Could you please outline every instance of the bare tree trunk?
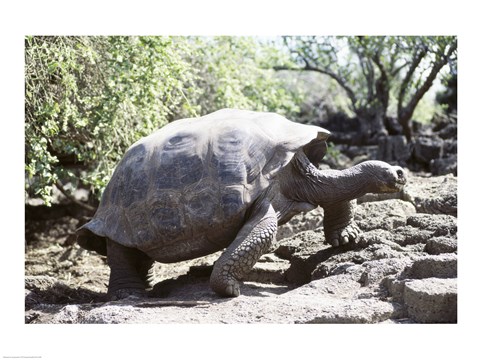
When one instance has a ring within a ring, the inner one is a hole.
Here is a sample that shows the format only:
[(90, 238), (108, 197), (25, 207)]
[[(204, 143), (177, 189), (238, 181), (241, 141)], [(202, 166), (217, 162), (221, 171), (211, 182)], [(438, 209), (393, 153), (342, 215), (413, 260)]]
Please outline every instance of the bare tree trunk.
[(405, 111), (405, 110), (398, 114), (398, 118), (397, 119), (398, 123), (402, 126), (403, 132), (403, 133), (407, 139), (408, 142), (411, 142), (412, 138), (412, 130), (410, 125), (410, 121), (413, 115), (413, 112), (414, 108), (409, 111)]
[(409, 70), (409, 73), (402, 84), (401, 90), (399, 96), (398, 107), (397, 111), (398, 121), (402, 127), (407, 140), (410, 142), (412, 138), (412, 132), (410, 124), (414, 111), (419, 102), (425, 94), (431, 87), (440, 70), (447, 64), (452, 55), (457, 50), (457, 42), (455, 41), (450, 47), (445, 55), (438, 55), (426, 79), (413, 95), (406, 105), (403, 105), (404, 98), (406, 89), (411, 78), (411, 74), (415, 69), (413, 66), (418, 66), (421, 60), (425, 55), (425, 53), (421, 53), (420, 61), (413, 62), (411, 70)]
[(362, 109), (357, 111), (356, 114), (359, 120), (360, 126), (360, 132), (357, 143), (359, 145), (374, 145), (378, 144), (379, 139), (389, 134), (386, 128), (386, 113), (385, 109), (379, 108), (369, 109)]

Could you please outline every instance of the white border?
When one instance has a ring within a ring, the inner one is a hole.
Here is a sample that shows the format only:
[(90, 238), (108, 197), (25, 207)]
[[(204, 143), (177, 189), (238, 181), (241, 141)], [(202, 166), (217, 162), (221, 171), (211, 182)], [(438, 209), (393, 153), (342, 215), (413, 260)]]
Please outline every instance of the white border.
[[(480, 84), (478, 73), (478, 12), (473, 5), (441, 0), (431, 1), (405, 0), (401, 2), (373, 1), (265, 1), (259, 0), (225, 1), (125, 1), (107, 2), (86, 0), (74, 2), (58, 1), (17, 1), (3, 4), (1, 67), (2, 72), (1, 91), (3, 140), (1, 144), (2, 164), (1, 188), (6, 195), (2, 208), (1, 286), (1, 324), (0, 356), (14, 355), (19, 356), (40, 355), (44, 359), (82, 359), (91, 358), (140, 359), (168, 357), (194, 359), (246, 356), (250, 358), (301, 358), (305, 356), (365, 359), (404, 359), (406, 355), (415, 358), (448, 359), (479, 353), (472, 326), (478, 324), (477, 296), (478, 272), (476, 265), (479, 252), (475, 201), (478, 197), (477, 165), (478, 161), (478, 88)], [(459, 325), (327, 325), (296, 326), (242, 325), (111, 325), (24, 325), (23, 246), (24, 241), (23, 170), (24, 159), (23, 136), (23, 39), (26, 34), (43, 35), (143, 34), (148, 35), (259, 35), (264, 36), (292, 34), (337, 35), (367, 34), (372, 35), (459, 35), (459, 206)]]

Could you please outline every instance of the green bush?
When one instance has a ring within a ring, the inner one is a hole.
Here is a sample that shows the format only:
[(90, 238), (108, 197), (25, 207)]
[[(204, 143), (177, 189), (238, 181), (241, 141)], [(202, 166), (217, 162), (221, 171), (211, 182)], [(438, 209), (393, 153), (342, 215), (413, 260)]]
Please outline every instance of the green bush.
[(296, 90), (287, 86), (286, 79), (282, 79), (271, 67), (282, 55), (273, 44), (260, 43), (257, 39), (250, 37), (226, 37), (202, 38), (191, 38), (192, 51), (187, 58), (192, 67), (196, 77), (196, 91), (192, 96), (193, 102), (198, 105), (198, 112), (203, 115), (215, 110), (228, 107), (260, 111), (274, 111), (284, 115), (291, 116), (299, 111), (299, 104), (303, 95)]
[(47, 205), (51, 203), (53, 187), (58, 181), (87, 186), (98, 198), (106, 185), (116, 165), (128, 146), (141, 137), (177, 118), (202, 115), (226, 107), (279, 112), (290, 116), (297, 111), (299, 98), (284, 86), (284, 82), (269, 68), (273, 60), (281, 55), (272, 46), (259, 42), (256, 38), (224, 37), (209, 38), (201, 37), (44, 37), (28, 36), (25, 40), (25, 142), (26, 148), (25, 171), (27, 196), (41, 197)]

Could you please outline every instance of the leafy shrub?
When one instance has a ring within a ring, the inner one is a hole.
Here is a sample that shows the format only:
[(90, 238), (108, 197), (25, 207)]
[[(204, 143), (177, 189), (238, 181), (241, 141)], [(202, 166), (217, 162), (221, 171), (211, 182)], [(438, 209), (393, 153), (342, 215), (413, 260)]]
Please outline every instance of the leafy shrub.
[(289, 116), (299, 111), (299, 103), (302, 98), (297, 89), (293, 89), (287, 86), (286, 79), (282, 79), (272, 68), (277, 58), (283, 56), (273, 44), (261, 43), (256, 39), (251, 37), (225, 37), (203, 38), (199, 37), (191, 39), (193, 51), (188, 55), (188, 60), (191, 64), (197, 80), (195, 86), (198, 91), (192, 97), (194, 103), (198, 105), (198, 112), (203, 115), (217, 109), (228, 107), (260, 111), (274, 111)]
[(129, 146), (141, 137), (177, 118), (202, 115), (227, 106), (255, 110), (274, 111), (290, 115), (298, 110), (296, 104), (298, 100), (269, 67), (269, 61), (279, 55), (274, 48), (251, 38), (229, 37), (127, 37), (123, 36), (103, 37), (46, 37), (28, 36), (25, 40), (25, 144), (26, 148), (25, 171), (27, 196), (40, 196), (47, 205), (51, 203), (53, 185), (69, 181), (75, 186), (87, 186), (98, 198), (106, 185), (116, 164)]

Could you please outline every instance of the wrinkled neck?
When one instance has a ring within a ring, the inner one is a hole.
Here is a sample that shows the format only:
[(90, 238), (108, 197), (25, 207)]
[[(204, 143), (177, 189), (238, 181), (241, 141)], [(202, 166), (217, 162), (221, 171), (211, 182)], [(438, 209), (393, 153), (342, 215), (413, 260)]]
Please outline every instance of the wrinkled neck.
[(318, 170), (309, 160), (304, 153), (300, 151), (294, 157), (290, 163), (292, 176), (287, 179), (289, 196), (298, 201), (305, 201), (313, 204), (322, 206), (337, 202), (353, 200), (365, 194), (370, 191), (372, 180), (368, 171), (365, 171), (363, 163), (344, 170)]

